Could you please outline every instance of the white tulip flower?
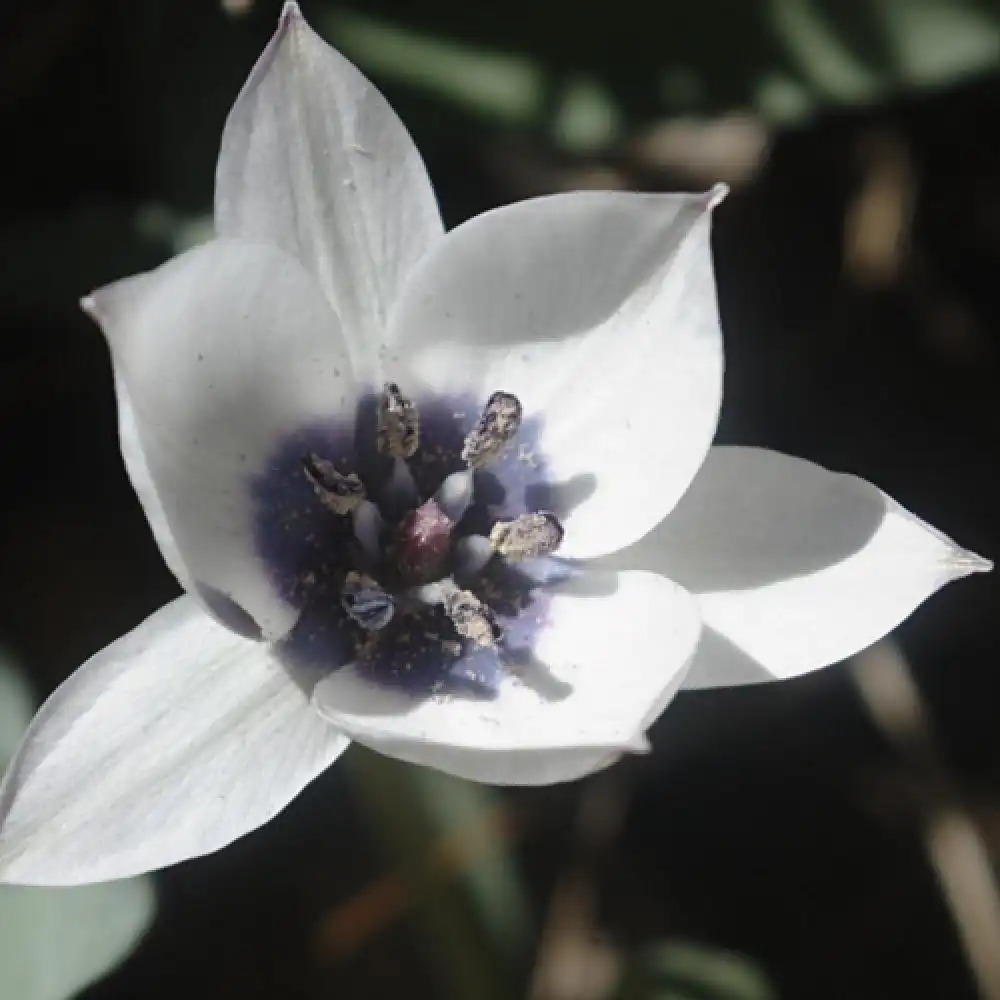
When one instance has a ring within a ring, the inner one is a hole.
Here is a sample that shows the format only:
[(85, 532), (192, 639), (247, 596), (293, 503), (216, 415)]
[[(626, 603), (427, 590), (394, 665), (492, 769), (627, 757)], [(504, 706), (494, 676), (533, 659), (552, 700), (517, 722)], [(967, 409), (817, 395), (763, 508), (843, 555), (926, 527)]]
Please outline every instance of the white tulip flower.
[(540, 784), (574, 779), (646, 747), (645, 732), (679, 689), (795, 676), (847, 657), (883, 636), (944, 583), (988, 567), (864, 481), (758, 448), (711, 447), (721, 402), (723, 357), (710, 246), (710, 217), (725, 188), (698, 195), (573, 192), (519, 202), (479, 216), (445, 234), (421, 157), (393, 110), (357, 69), (316, 36), (292, 2), (227, 119), (218, 163), (214, 239), (149, 272), (100, 289), (83, 301), (111, 344), (125, 462), (162, 553), (186, 593), (84, 664), (39, 710), (0, 792), (0, 877), (9, 882), (70, 884), (124, 877), (216, 850), (271, 819), (354, 740), (387, 754), (485, 783)]

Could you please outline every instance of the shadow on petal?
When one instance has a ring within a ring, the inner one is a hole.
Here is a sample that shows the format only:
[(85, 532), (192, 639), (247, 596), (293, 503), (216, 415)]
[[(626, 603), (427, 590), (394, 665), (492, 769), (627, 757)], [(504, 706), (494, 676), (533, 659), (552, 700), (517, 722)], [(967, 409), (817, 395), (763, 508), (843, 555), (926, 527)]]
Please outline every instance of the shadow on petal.
[(241, 637), (256, 640), (262, 639), (262, 630), (250, 613), (230, 597), (213, 587), (196, 581), (195, 588), (197, 595), (217, 621)]
[(530, 485), (525, 488), (526, 508), (533, 511), (551, 511), (563, 519), (567, 518), (576, 508), (591, 498), (597, 490), (597, 477), (592, 473), (580, 473), (563, 482), (555, 483), (538, 482)]
[(335, 565), (344, 568), (353, 539), (348, 520), (335, 517), (319, 501), (302, 468), (303, 456), (314, 454), (332, 463), (341, 475), (353, 472), (357, 463), (353, 445), (352, 429), (348, 421), (326, 421), (301, 427), (285, 437), (269, 457), (266, 467), (249, 480), (255, 511), (255, 533), (258, 555), (267, 567), (273, 586), (282, 599), (293, 607), (303, 609), (310, 598), (307, 580)]
[(332, 670), (342, 667), (353, 659), (356, 640), (356, 630), (340, 607), (338, 577), (318, 580), (311, 589), (302, 612), (295, 626), (273, 649), (276, 658), (289, 675), (308, 697), (318, 682)]
[(700, 640), (683, 684), (683, 689), (687, 690), (762, 683), (774, 680), (774, 676), (762, 665), (720, 633), (707, 626), (703, 626)]
[(574, 689), (572, 685), (556, 676), (550, 667), (535, 656), (531, 649), (519, 649), (507, 647), (503, 652), (502, 659), (507, 671), (535, 693), (544, 701), (551, 702), (563, 701), (571, 695)]
[(619, 568), (649, 568), (666, 575), (694, 593), (748, 589), (814, 573), (840, 563), (861, 550), (874, 537), (888, 513), (887, 499), (875, 488), (857, 477), (832, 474), (817, 466), (761, 448), (714, 448), (691, 486), (676, 507), (654, 531), (607, 562)]

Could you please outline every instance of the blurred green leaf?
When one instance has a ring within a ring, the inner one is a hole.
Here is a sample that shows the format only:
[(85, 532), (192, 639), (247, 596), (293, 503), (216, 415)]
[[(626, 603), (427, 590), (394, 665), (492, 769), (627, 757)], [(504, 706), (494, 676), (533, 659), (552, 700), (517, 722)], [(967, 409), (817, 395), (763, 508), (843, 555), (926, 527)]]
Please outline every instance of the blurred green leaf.
[(912, 85), (930, 85), (943, 84), (969, 75), (995, 70), (1000, 63), (1000, 5), (958, 0), (877, 0), (873, 6), (882, 22), (894, 66), (900, 79)]
[(909, 88), (947, 85), (973, 75), (994, 71), (1000, 66), (1000, 5), (984, 3), (979, 0), (768, 0), (772, 26), (799, 75), (816, 100), (837, 103), (866, 103)]
[(986, 0), (770, 0), (736, 6), (729, 0), (699, 0), (672, 21), (670, 33), (642, 30), (649, 11), (636, 0), (620, 0), (608, 16), (582, 19), (569, 0), (552, 0), (541, 9), (513, 0), (498, 13), (478, 10), (474, 20), (457, 0), (439, 0), (418, 9), (397, 0), (382, 0), (359, 9), (328, 3), (316, 26), (378, 80), (405, 85), (403, 89), (435, 98), (444, 108), (479, 120), (485, 128), (497, 124), (541, 130), (561, 147), (586, 153), (607, 147), (623, 134), (622, 124), (668, 114), (713, 113), (750, 107), (776, 123), (792, 123), (829, 105), (872, 104), (911, 89), (946, 85), (1000, 68), (1000, 5)]
[[(132, 949), (151, 922), (156, 904), (151, 880), (145, 877), (98, 885), (61, 889), (0, 885), (0, 997), (12, 1000), (66, 1000), (116, 966)], [(5, 767), (31, 717), (31, 696), (21, 674), (4, 658), (0, 659), (0, 769)]]
[(634, 954), (628, 961), (612, 1000), (777, 1000), (777, 994), (765, 975), (751, 959), (736, 953), (690, 942), (670, 942), (650, 946)]
[(568, 150), (580, 152), (596, 151), (609, 146), (620, 133), (622, 124), (620, 111), (612, 95), (600, 81), (589, 77), (575, 77), (566, 81), (553, 115), (552, 130), (555, 144)]
[(155, 907), (152, 887), (147, 877), (99, 885), (60, 889), (0, 885), (0, 996), (25, 1000), (66, 1000), (116, 966), (131, 950), (149, 924)]
[(5, 768), (7, 763), (12, 757), (23, 733), (30, 721), (33, 709), (33, 700), (26, 682), (21, 673), (12, 666), (9, 655), (0, 648), (0, 769)]
[(814, 0), (770, 0), (771, 24), (784, 45), (803, 81), (817, 96), (837, 102), (850, 103), (870, 101), (884, 89), (885, 79), (876, 68), (869, 65), (852, 41), (844, 19), (845, 3), (839, 7)]
[(416, 768), (355, 746), (345, 762), (386, 848), (410, 888), (418, 932), (444, 992), (457, 998), (474, 997), (478, 1000), (500, 1000), (511, 995), (511, 973), (526, 954), (530, 931), (530, 910), (517, 867), (504, 839), (496, 834), (501, 798), (490, 788), (457, 779), (427, 768)]
[(490, 50), (448, 41), (352, 11), (338, 10), (327, 22), (338, 45), (372, 72), (383, 73), (490, 118), (523, 123), (536, 118), (541, 108), (543, 79), (537, 66), (520, 54)]

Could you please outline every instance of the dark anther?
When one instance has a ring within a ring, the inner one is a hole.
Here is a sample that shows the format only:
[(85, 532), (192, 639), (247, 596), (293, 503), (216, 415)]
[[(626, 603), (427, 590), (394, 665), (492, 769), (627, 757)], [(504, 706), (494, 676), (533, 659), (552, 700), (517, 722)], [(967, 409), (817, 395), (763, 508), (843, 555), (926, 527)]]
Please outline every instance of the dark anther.
[(495, 524), (490, 534), (490, 541), (494, 549), (503, 557), (514, 562), (550, 554), (558, 548), (564, 536), (564, 529), (554, 514), (547, 512), (539, 512), (522, 515), (512, 521), (500, 521)]
[(319, 457), (314, 453), (309, 453), (302, 460), (303, 471), (322, 503), (330, 510), (339, 515), (347, 515), (353, 512), (365, 498), (365, 489), (358, 475), (354, 473), (344, 475), (337, 471), (332, 463)]
[(444, 610), (459, 635), (482, 647), (494, 647), (499, 637), (499, 629), (490, 609), (471, 592), (454, 587), (445, 595), (443, 603)]
[(395, 383), (386, 383), (380, 397), (378, 410), (377, 443), (380, 451), (394, 458), (409, 458), (416, 452), (419, 442), (419, 415), (415, 403), (403, 395)]
[(465, 438), (462, 451), (462, 458), (471, 468), (483, 468), (495, 460), (508, 442), (512, 439), (519, 429), (522, 417), (522, 406), (517, 397), (509, 393), (498, 391), (491, 395), (476, 425)]
[(395, 608), (393, 600), (372, 577), (352, 570), (347, 575), (341, 590), (341, 603), (348, 615), (360, 626), (367, 631), (373, 632), (383, 629), (392, 619)]

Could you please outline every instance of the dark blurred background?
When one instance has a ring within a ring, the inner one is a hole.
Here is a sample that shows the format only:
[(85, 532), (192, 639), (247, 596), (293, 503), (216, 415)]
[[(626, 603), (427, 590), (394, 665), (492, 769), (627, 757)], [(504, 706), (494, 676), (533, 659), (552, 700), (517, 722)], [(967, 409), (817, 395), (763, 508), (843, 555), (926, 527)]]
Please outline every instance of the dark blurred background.
[[(790, 683), (682, 695), (652, 731), (653, 753), (571, 786), (497, 793), (352, 750), (272, 824), (226, 850), (156, 875), (156, 916), (137, 950), (83, 994), (87, 999), (409, 997), (557, 1000), (998, 1000), (1000, 996), (1000, 726), (996, 576), (947, 588), (863, 658)], [(729, 370), (720, 441), (763, 444), (866, 477), (965, 545), (995, 558), (1000, 551), (997, 328), (1000, 317), (1000, 4), (986, 0), (669, 0), (459, 2), (455, 0), (302, 1), (306, 17), (384, 90), (424, 153), (449, 226), (502, 202), (568, 188), (698, 189), (724, 179), (735, 191), (716, 216), (715, 247)], [(224, 115), (278, 19), (272, 0), (10, 0), (0, 12), (0, 401), (3, 516), (0, 520), (0, 640), (42, 698), (82, 660), (176, 594), (121, 467), (109, 363), (99, 332), (77, 311), (78, 296), (107, 281), (151, 266), (208, 234), (214, 163)]]

